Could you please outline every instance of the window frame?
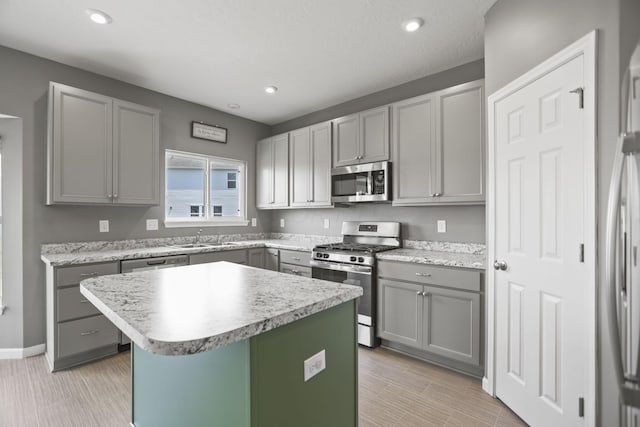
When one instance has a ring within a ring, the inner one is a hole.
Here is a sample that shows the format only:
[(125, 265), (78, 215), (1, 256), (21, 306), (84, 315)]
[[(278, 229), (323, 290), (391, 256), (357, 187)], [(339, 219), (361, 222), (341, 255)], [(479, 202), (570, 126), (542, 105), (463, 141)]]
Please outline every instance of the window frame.
[[(165, 149), (164, 179), (165, 183), (163, 204), (164, 216), (164, 224), (166, 228), (193, 227), (240, 226), (246, 226), (250, 223), (247, 218), (247, 202), (248, 166), (246, 161), (242, 160), (175, 150)], [(188, 157), (196, 160), (205, 161), (204, 205), (205, 217), (189, 217), (171, 218), (167, 217), (167, 200), (168, 188), (167, 171), (168, 159), (170, 155), (175, 155), (183, 157)], [(234, 167), (238, 167), (240, 178), (236, 172), (236, 188), (239, 192), (238, 199), (239, 205), (238, 207), (240, 215), (236, 217), (213, 216), (213, 207), (215, 202), (211, 200), (211, 165), (228, 163)]]

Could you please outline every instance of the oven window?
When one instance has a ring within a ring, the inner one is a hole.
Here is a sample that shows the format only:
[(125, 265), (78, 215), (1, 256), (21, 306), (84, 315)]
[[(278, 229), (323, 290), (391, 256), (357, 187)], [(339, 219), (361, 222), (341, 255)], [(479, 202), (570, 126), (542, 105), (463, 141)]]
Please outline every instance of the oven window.
[(360, 273), (345, 272), (319, 268), (312, 268), (312, 277), (324, 280), (356, 286), (359, 286), (363, 288), (363, 295), (360, 297), (358, 305), (358, 314), (369, 316), (372, 317), (372, 276)]
[(367, 188), (368, 172), (360, 172), (362, 173), (357, 173), (341, 175), (336, 175), (332, 177), (333, 195), (336, 196), (347, 196), (354, 195), (358, 193), (367, 193)]

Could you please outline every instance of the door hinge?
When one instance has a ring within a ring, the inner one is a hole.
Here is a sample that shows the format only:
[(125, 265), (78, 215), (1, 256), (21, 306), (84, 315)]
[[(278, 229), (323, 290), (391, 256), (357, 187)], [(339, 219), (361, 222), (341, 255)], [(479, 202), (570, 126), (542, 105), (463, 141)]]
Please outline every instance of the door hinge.
[(584, 417), (584, 398), (580, 396), (578, 405), (579, 407), (578, 409), (579, 413), (579, 417)]
[(575, 93), (579, 95), (579, 108), (582, 109), (584, 108), (584, 89), (583, 87), (579, 87), (575, 89), (570, 91), (570, 93)]
[(579, 262), (584, 263), (584, 243), (580, 244), (579, 253)]

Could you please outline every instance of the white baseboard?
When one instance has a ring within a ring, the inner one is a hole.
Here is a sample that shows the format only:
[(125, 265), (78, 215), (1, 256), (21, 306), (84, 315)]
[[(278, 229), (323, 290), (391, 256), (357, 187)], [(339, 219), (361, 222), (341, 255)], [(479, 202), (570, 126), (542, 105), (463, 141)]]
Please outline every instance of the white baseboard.
[(20, 359), (29, 357), (44, 353), (46, 348), (45, 343), (26, 348), (0, 349), (0, 359)]

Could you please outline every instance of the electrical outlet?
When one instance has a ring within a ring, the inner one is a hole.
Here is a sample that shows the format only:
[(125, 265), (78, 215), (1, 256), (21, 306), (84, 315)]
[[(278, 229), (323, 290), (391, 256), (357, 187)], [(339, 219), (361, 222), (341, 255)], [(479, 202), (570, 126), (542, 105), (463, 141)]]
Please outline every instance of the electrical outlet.
[(307, 382), (307, 381), (321, 372), (326, 368), (325, 351), (324, 349), (304, 361), (304, 381)]
[(256, 218), (252, 218), (251, 221), (251, 225), (252, 227), (256, 227), (257, 225), (257, 220)]
[(440, 233), (446, 233), (446, 220), (437, 220), (437, 232)]
[(109, 232), (109, 221), (107, 220), (99, 220), (99, 232), (104, 233)]
[(280, 221), (280, 227), (283, 228), (285, 227), (285, 222), (284, 218), (281, 218)]
[(330, 227), (330, 220), (327, 218), (325, 218), (324, 221), (324, 229), (329, 229)]
[(153, 231), (158, 230), (158, 220), (156, 219), (147, 219), (146, 222), (146, 230), (149, 231)]

